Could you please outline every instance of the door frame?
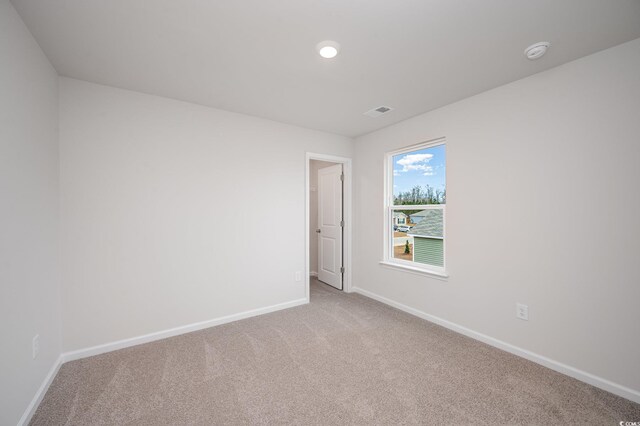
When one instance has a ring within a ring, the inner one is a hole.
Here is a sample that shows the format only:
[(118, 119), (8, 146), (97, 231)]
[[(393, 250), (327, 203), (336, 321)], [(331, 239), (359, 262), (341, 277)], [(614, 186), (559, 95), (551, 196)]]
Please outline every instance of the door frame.
[(306, 253), (305, 260), (305, 297), (308, 303), (310, 299), (310, 199), (310, 161), (315, 160), (331, 162), (343, 165), (344, 180), (343, 189), (343, 207), (345, 224), (343, 238), (343, 255), (345, 271), (343, 279), (343, 291), (349, 293), (353, 291), (352, 280), (352, 236), (353, 232), (352, 217), (352, 158), (344, 157), (316, 153), (306, 152), (305, 167), (305, 249)]

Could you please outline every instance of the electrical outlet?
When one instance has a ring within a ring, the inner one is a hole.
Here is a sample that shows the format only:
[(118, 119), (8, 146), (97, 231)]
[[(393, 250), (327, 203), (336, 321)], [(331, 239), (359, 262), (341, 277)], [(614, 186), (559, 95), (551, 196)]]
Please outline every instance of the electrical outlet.
[(528, 321), (528, 305), (525, 305), (520, 303), (516, 303), (516, 317), (523, 320)]
[(294, 275), (295, 282), (300, 282), (302, 279), (301, 271), (296, 271)]
[(39, 353), (40, 346), (39, 343), (39, 336), (38, 334), (34, 336), (32, 340), (32, 355), (33, 359), (36, 359)]

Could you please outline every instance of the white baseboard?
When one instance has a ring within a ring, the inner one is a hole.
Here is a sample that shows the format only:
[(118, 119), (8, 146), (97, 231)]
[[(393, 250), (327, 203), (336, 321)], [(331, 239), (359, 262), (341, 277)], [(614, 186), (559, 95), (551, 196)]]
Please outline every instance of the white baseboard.
[(292, 301), (252, 310), (204, 321), (190, 324), (148, 334), (82, 349), (68, 352), (62, 354), (62, 363), (92, 356), (159, 340), (207, 328), (232, 322), (301, 305), (309, 303), (307, 299), (298, 299)]
[(63, 363), (62, 356), (59, 356), (54, 363), (49, 372), (22, 416), (18, 423), (18, 426), (28, 425), (31, 420), (48, 389)]
[(429, 314), (361, 288), (355, 287), (352, 292), (360, 293), (365, 296), (391, 306), (428, 321), (487, 344), (531, 361), (581, 381), (635, 402), (640, 404), (640, 391), (632, 389), (549, 358), (518, 347), (443, 319)]

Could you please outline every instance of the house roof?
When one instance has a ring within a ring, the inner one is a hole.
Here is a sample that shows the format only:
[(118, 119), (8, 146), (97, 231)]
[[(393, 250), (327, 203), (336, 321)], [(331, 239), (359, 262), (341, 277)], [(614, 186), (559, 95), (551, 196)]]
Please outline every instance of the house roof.
[(410, 215), (408, 216), (412, 217), (416, 216), (421, 217), (425, 217), (428, 210), (423, 210), (421, 211), (417, 211), (417, 212)]
[(418, 215), (424, 217), (424, 219), (414, 226), (407, 234), (410, 235), (421, 237), (443, 238), (443, 209), (427, 209), (410, 216)]
[(407, 215), (405, 213), (401, 212), (394, 211), (393, 213), (393, 217), (407, 217)]

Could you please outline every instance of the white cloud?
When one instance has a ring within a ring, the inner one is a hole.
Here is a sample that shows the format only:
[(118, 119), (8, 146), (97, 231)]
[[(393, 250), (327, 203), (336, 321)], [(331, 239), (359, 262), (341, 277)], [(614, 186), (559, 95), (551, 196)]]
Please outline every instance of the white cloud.
[(433, 154), (428, 154), (410, 154), (406, 155), (396, 162), (403, 167), (402, 172), (406, 172), (414, 170), (417, 171), (422, 171), (426, 173), (431, 173), (434, 169), (426, 164), (433, 158)]
[(399, 171), (394, 169), (393, 172), (393, 176), (399, 176), (400, 174), (400, 172)]

